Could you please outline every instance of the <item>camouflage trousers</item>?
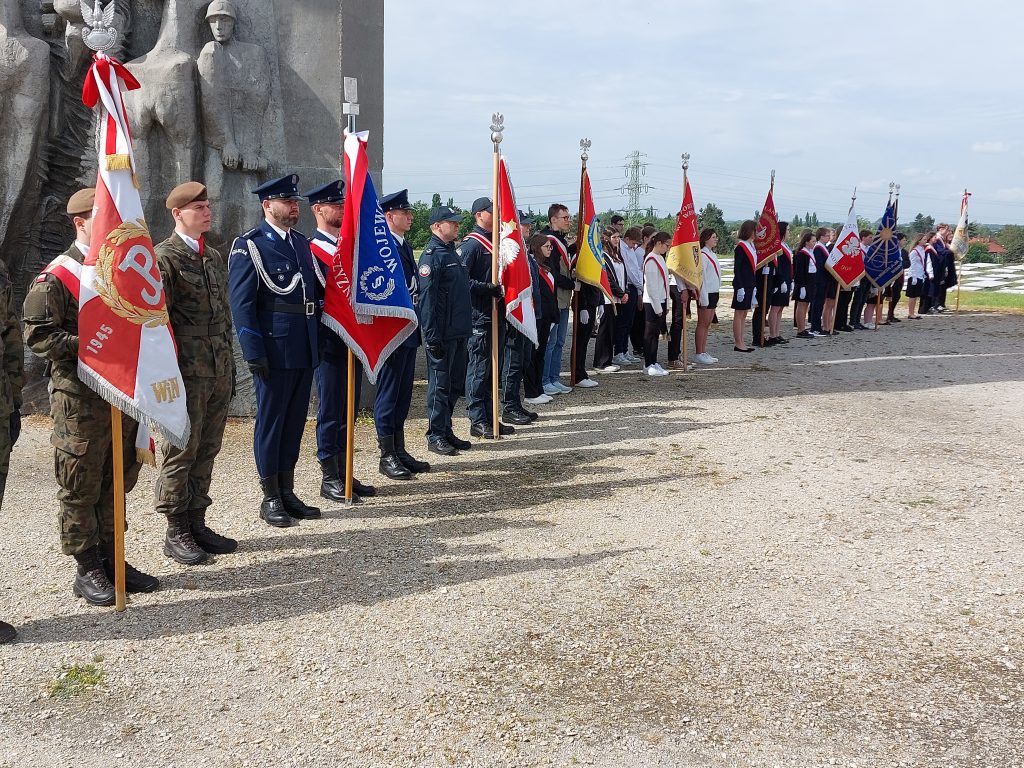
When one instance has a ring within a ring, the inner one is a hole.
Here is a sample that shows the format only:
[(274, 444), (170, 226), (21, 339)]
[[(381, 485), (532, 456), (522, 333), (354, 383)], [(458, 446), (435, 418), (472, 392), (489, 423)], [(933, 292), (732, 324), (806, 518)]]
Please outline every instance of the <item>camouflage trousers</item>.
[(183, 451), (168, 443), (161, 445), (163, 460), (155, 488), (155, 509), (164, 514), (182, 513), (192, 510), (204, 510), (213, 503), (209, 494), (215, 459), (221, 449), (233, 389), (231, 377), (190, 377), (184, 377), (187, 410), (191, 428), (189, 440)]
[(13, 447), (10, 432), (10, 414), (5, 414), (0, 411), (0, 508), (2, 508), (8, 473), (9, 469), (10, 457)]
[[(55, 449), (55, 470), (60, 506), (59, 523), (62, 551), (68, 555), (79, 554), (94, 546), (107, 547), (113, 544), (114, 524), (112, 426), (110, 405), (94, 394), (76, 395), (56, 390), (51, 393), (51, 412), (53, 423), (51, 442)], [(138, 423), (123, 415), (122, 427), (126, 493), (130, 492), (137, 482), (141, 466), (136, 457), (135, 444)]]

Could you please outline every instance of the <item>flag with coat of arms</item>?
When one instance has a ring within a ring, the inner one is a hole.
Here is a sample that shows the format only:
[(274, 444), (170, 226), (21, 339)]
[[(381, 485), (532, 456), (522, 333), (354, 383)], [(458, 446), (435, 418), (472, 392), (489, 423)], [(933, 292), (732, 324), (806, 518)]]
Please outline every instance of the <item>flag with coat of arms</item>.
[(857, 216), (852, 205), (847, 220), (833, 246), (825, 265), (828, 270), (847, 291), (864, 273), (864, 263), (858, 229)]
[(522, 236), (517, 208), (505, 158), (501, 156), (499, 164), (499, 197), (498, 214), (500, 218), (498, 261), (498, 282), (502, 285), (507, 322), (528, 338), (536, 347), (538, 343), (536, 313), (532, 287), (532, 279), (526, 249)]

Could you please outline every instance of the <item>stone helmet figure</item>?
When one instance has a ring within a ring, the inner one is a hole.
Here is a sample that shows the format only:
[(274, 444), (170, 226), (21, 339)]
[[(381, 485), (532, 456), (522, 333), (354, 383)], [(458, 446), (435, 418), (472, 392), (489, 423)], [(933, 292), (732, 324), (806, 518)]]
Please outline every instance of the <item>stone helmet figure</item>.
[(227, 42), (232, 36), (237, 16), (233, 3), (228, 0), (215, 0), (209, 5), (205, 17), (210, 26), (215, 41), (221, 43)]

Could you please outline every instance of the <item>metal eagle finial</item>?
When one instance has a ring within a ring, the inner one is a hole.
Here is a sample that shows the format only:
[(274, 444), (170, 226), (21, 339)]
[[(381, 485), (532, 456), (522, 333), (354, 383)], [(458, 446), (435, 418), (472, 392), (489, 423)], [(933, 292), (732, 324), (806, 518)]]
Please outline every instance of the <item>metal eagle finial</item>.
[(104, 8), (102, 0), (95, 0), (94, 8), (90, 9), (87, 0), (80, 0), (81, 9), (84, 25), (82, 36), (86, 46), (95, 51), (102, 52), (112, 49), (117, 43), (119, 35), (118, 31), (113, 25), (116, 8), (114, 0), (110, 0)]

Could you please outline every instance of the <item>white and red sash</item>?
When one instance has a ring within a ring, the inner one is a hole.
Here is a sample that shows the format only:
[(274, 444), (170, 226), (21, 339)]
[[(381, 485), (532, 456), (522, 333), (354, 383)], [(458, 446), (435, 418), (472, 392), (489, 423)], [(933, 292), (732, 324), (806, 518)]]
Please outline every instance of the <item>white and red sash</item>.
[(82, 264), (69, 256), (63, 254), (58, 256), (46, 266), (37, 278), (35, 282), (42, 282), (48, 274), (57, 277), (77, 302), (80, 296)]
[(721, 280), (721, 275), (719, 267), (715, 258), (714, 258), (709, 254), (713, 253), (707, 249), (703, 249), (703, 253), (713, 268), (719, 280)]
[(485, 237), (479, 233), (475, 232), (469, 232), (464, 239), (465, 240), (472, 239), (481, 244), (488, 254), (492, 254), (492, 246), (490, 241)]
[(539, 268), (538, 270), (542, 278), (548, 286), (553, 294), (555, 290), (555, 282), (553, 277), (547, 270), (543, 268)]
[(315, 258), (312, 265), (315, 274), (322, 287), (326, 287), (325, 269), (329, 271), (333, 266), (337, 248), (337, 244), (330, 241), (325, 238), (320, 236), (318, 231), (317, 236), (309, 241), (311, 251)]
[(559, 253), (562, 264), (570, 271), (572, 268), (572, 262), (565, 244), (558, 237), (548, 234), (548, 240)]
[(752, 270), (756, 271), (757, 265), (757, 258), (756, 251), (745, 241), (740, 240), (738, 244), (745, 253), (751, 264)]
[(644, 258), (644, 270), (646, 270), (646, 263), (649, 261), (653, 262), (657, 267), (662, 278), (664, 289), (664, 294), (667, 298), (669, 295), (669, 282), (667, 272), (661, 261), (653, 251)]

